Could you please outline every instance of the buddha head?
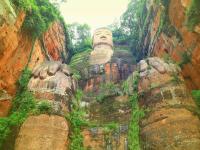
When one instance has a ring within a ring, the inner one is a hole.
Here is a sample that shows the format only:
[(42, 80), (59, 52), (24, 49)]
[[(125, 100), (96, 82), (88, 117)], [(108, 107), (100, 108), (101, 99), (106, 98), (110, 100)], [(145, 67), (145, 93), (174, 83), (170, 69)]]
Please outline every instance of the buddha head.
[(110, 46), (111, 50), (113, 46), (112, 36), (112, 32), (107, 28), (100, 28), (98, 29), (94, 32), (93, 39), (93, 47), (94, 49), (100, 45), (106, 45)]

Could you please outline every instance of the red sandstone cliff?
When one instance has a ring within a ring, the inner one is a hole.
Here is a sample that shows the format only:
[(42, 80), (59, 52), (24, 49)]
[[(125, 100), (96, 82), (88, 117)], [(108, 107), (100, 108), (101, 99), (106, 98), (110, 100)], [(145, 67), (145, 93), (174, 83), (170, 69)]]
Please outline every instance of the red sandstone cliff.
[[(147, 4), (150, 9), (151, 6), (152, 10), (150, 13), (154, 14), (153, 17), (148, 18), (149, 22), (148, 29), (148, 33), (144, 41), (144, 47), (147, 47), (148, 54), (153, 56), (166, 57), (166, 55), (172, 56), (172, 59), (179, 63), (183, 61), (181, 55), (186, 52), (192, 51), (191, 57), (191, 61), (184, 64), (182, 69), (182, 73), (185, 79), (187, 86), (191, 89), (195, 89), (200, 88), (200, 80), (199, 76), (200, 72), (199, 73), (200, 67), (200, 33), (197, 25), (192, 33), (185, 25), (187, 19), (186, 15), (186, 11), (191, 4), (191, 0), (171, 0), (167, 8), (160, 3), (159, 5), (154, 2)], [(164, 30), (162, 30), (163, 12), (164, 9), (167, 9), (166, 14), (169, 18), (169, 22), (163, 22), (169, 27), (171, 24), (171, 27)]]
[[(26, 14), (23, 12), (16, 12), (9, 3), (8, 1), (1, 1), (0, 5), (4, 7), (5, 11), (0, 10), (0, 92), (6, 94), (13, 96), (15, 94), (17, 85), (16, 83), (22, 71), (27, 64), (29, 64), (29, 68), (32, 69), (38, 65), (46, 60), (66, 61), (67, 57), (68, 59), (69, 52), (67, 48), (67, 39), (68, 39), (64, 25), (61, 21), (57, 21), (52, 24), (43, 36), (43, 38), (37, 39), (34, 44), (34, 50), (32, 54), (31, 59), (29, 63), (28, 62), (33, 44), (33, 41), (30, 33), (27, 33), (22, 30), (22, 26), (25, 19)], [(10, 107), (10, 103), (8, 102), (8, 98), (5, 99), (3, 95), (0, 94), (0, 102), (3, 108)], [(1, 113), (4, 117), (8, 112), (3, 110), (0, 114), (1, 117)]]

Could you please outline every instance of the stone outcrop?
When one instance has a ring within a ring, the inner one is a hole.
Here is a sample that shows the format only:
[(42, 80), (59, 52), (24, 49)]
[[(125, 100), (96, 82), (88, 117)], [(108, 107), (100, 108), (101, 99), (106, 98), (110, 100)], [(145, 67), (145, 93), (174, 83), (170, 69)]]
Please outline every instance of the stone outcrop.
[(55, 106), (57, 110), (57, 111), (68, 112), (69, 110), (69, 105), (71, 98), (77, 87), (76, 81), (72, 77), (73, 74), (71, 73), (70, 69), (66, 64), (62, 64), (61, 62), (52, 61), (49, 61), (45, 62), (33, 69), (33, 73), (32, 77), (29, 82), (28, 87), (31, 92), (32, 90), (34, 94), (37, 99), (46, 100), (51, 100)]
[(67, 32), (64, 26), (64, 25), (65, 24), (60, 21), (55, 21), (44, 35), (43, 38), (44, 49), (45, 48), (47, 52), (47, 54), (50, 60), (59, 61), (61, 61), (66, 62), (69, 57), (70, 53), (68, 47), (67, 48), (68, 40), (68, 36), (66, 32)]
[(32, 116), (27, 119), (21, 127), (20, 131), (15, 144), (15, 150), (67, 150), (69, 129), (67, 121), (63, 117), (52, 115), (54, 116), (43, 115), (39, 115), (41, 116)]
[(165, 62), (159, 58), (153, 57), (146, 60), (141, 60), (139, 64), (140, 78), (138, 87), (139, 97), (139, 103), (141, 108), (148, 110), (145, 115), (145, 117), (141, 120), (140, 125), (141, 131), (140, 129), (141, 143), (142, 149), (161, 150), (179, 149), (190, 150), (196, 150), (200, 149), (200, 121), (197, 115), (195, 115), (197, 108), (191, 96), (183, 83), (183, 79), (180, 73), (180, 69), (173, 64)]
[[(199, 69), (200, 70), (199, 63), (200, 65), (200, 42), (199, 25), (195, 26), (193, 31), (191, 31), (187, 28), (186, 23), (187, 19), (186, 12), (190, 5), (192, 1), (190, 0), (171, 0), (164, 3), (166, 4), (164, 7), (163, 3), (156, 4), (156, 2), (151, 1), (151, 3), (147, 3), (147, 7), (150, 14), (147, 20), (148, 24), (147, 28), (148, 28), (147, 34), (144, 38), (143, 47), (144, 53), (148, 53), (149, 56), (153, 56), (162, 57), (171, 56), (172, 59), (178, 63), (184, 61), (182, 57), (183, 53), (188, 53), (190, 58), (190, 62), (185, 62), (182, 69), (182, 74), (186, 82), (187, 86), (191, 89), (200, 89)], [(166, 26), (163, 30), (162, 26)], [(167, 16), (164, 19), (163, 16)], [(167, 11), (164, 10), (167, 9)]]

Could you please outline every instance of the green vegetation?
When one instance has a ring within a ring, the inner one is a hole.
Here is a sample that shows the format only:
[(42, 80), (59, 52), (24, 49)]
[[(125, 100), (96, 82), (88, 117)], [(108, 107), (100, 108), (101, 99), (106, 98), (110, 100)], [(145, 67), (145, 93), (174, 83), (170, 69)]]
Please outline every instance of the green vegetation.
[(32, 35), (33, 39), (34, 38), (38, 37), (47, 30), (49, 26), (53, 21), (61, 18), (60, 13), (56, 7), (49, 2), (49, 0), (9, 0), (15, 5), (16, 9), (25, 11), (26, 12), (26, 16), (22, 29)]
[(195, 26), (199, 24), (200, 22), (200, 10), (199, 12), (200, 8), (200, 1), (198, 0), (192, 0), (192, 1), (188, 9), (187, 10), (186, 14), (187, 18), (186, 26), (187, 26), (189, 30), (193, 31)]
[(31, 71), (26, 68), (25, 68), (18, 82), (19, 86), (19, 88), (15, 98), (13, 100), (13, 107), (10, 116), (6, 118), (0, 118), (0, 148), (4, 142), (11, 131), (11, 127), (18, 126), (20, 126), (25, 120), (28, 116), (28, 115), (35, 107), (35, 101), (34, 97), (31, 92), (30, 93), (27, 89), (27, 85), (30, 78), (31, 72)]
[(85, 115), (85, 110), (80, 107), (80, 103), (83, 95), (82, 91), (78, 90), (77, 90), (76, 94), (73, 100), (72, 101), (72, 109), (69, 115), (66, 116), (66, 119), (70, 121), (71, 126), (70, 143), (70, 150), (84, 150), (83, 145), (83, 137), (81, 133), (81, 128), (88, 125), (88, 122), (84, 119)]
[(159, 27), (157, 34), (157, 36), (160, 35), (161, 32), (163, 32), (169, 37), (171, 37), (175, 35), (180, 42), (182, 39), (181, 35), (180, 34), (177, 30), (171, 23), (170, 19), (169, 18), (169, 5), (171, 0), (156, 0), (160, 2), (157, 2), (163, 6), (162, 9), (162, 11), (160, 20)]
[(191, 62), (192, 54), (192, 50), (187, 50), (181, 53), (181, 60), (179, 64), (179, 65), (182, 69), (184, 65), (190, 63)]
[(87, 69), (89, 66), (89, 57), (91, 50), (92, 49), (87, 49), (89, 50), (86, 50), (82, 52), (75, 54), (72, 58), (70, 62), (70, 67), (72, 68), (74, 75), (74, 76), (76, 79), (80, 79), (80, 77), (83, 81), (86, 78), (85, 75), (86, 72), (84, 72), (88, 70)]
[(72, 48), (73, 50), (73, 54), (75, 54), (85, 51), (89, 49), (92, 49), (92, 41), (90, 32), (90, 28), (89, 25), (85, 24), (82, 24), (75, 23), (67, 25), (68, 30), (70, 38), (71, 38), (73, 44)]
[(192, 92), (192, 96), (198, 106), (200, 107), (200, 90), (193, 90)]
[(98, 93), (96, 97), (97, 102), (101, 103), (105, 101), (104, 100), (108, 97), (120, 95), (122, 95), (121, 89), (115, 84), (111, 82), (109, 83), (104, 83), (100, 85)]
[(53, 107), (51, 103), (49, 101), (45, 100), (41, 101), (39, 101), (36, 106), (35, 114), (52, 114)]
[(140, 146), (139, 131), (139, 123), (140, 117), (141, 119), (144, 115), (144, 111), (139, 108), (138, 101), (138, 96), (137, 91), (138, 93), (137, 89), (139, 78), (139, 73), (137, 72), (135, 72), (133, 83), (133, 85), (134, 93), (130, 96), (130, 100), (132, 111), (131, 120), (129, 125), (128, 138), (128, 148), (131, 150), (140, 150)]
[(182, 83), (181, 79), (179, 78), (179, 74), (177, 73), (173, 73), (172, 76), (172, 81), (174, 84), (178, 84)]

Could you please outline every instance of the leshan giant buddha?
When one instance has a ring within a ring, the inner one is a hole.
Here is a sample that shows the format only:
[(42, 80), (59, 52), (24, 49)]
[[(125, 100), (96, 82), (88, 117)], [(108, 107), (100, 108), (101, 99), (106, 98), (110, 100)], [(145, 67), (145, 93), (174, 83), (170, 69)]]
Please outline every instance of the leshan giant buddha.
[(104, 64), (108, 62), (111, 58), (113, 54), (113, 48), (112, 33), (109, 29), (105, 28), (99, 28), (94, 32), (93, 41), (93, 51), (91, 52), (90, 59), (90, 63), (91, 65)]

